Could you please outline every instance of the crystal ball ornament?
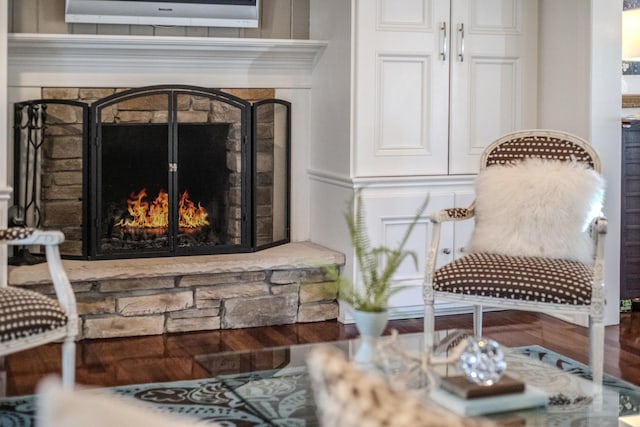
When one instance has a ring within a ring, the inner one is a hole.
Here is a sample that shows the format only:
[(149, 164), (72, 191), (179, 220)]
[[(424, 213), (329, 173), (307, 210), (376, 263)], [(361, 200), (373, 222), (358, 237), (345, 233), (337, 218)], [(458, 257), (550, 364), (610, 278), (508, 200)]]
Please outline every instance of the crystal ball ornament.
[(507, 366), (505, 361), (503, 352), (496, 341), (488, 339), (470, 337), (467, 341), (467, 346), (460, 356), (458, 365), (469, 381), (482, 385), (489, 386), (497, 382), (501, 377)]

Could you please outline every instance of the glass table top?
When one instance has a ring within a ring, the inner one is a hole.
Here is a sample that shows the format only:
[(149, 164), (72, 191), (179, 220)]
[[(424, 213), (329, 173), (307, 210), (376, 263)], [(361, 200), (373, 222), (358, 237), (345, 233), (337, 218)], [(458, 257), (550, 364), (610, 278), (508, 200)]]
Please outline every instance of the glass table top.
[[(501, 424), (531, 426), (559, 425), (580, 426), (585, 425), (618, 426), (618, 417), (622, 415), (632, 415), (640, 413), (640, 388), (613, 377), (605, 375), (605, 384), (600, 394), (588, 378), (589, 370), (585, 365), (547, 350), (539, 346), (529, 346), (517, 348), (504, 349), (508, 375), (542, 391), (549, 396), (547, 406), (515, 411), (483, 415)], [(305, 344), (248, 351), (198, 355), (195, 360), (212, 375), (221, 379), (259, 413), (274, 425), (289, 426), (319, 426), (316, 416), (312, 390), (306, 367), (306, 357), (318, 346), (331, 345), (339, 349), (352, 361), (361, 343), (360, 338), (329, 343)], [(423, 334), (400, 334), (395, 344), (411, 355), (419, 355), (423, 347)], [(438, 375), (459, 375), (456, 365), (449, 364), (438, 367)], [(437, 331), (439, 340), (456, 331)], [(379, 339), (383, 342), (392, 338), (387, 336)]]

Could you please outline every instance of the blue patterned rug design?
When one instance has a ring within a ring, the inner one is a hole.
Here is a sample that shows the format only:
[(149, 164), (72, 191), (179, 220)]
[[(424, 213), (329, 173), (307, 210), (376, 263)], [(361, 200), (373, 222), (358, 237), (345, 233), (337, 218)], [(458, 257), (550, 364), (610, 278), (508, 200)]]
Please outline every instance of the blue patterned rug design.
[[(560, 355), (537, 345), (515, 348), (512, 349), (519, 353), (541, 361), (584, 379), (591, 380), (591, 371), (589, 366)], [(636, 414), (640, 412), (640, 387), (607, 374), (604, 374), (603, 383), (607, 388), (618, 392), (619, 400), (619, 416)], [(561, 400), (558, 404), (562, 404)]]
[[(161, 412), (190, 416), (203, 421), (214, 421), (228, 427), (271, 426), (293, 427), (300, 426), (312, 427), (318, 425), (308, 376), (304, 367), (287, 368), (282, 369), (230, 375), (222, 375), (209, 379), (114, 387), (112, 391), (122, 396), (130, 397), (147, 404)], [(0, 427), (34, 427), (35, 408), (33, 395), (0, 399)], [(591, 379), (588, 366), (559, 355), (540, 346), (517, 347), (516, 352), (557, 367), (585, 379)], [(619, 393), (619, 415), (637, 413), (640, 409), (640, 387), (605, 374), (605, 385)]]

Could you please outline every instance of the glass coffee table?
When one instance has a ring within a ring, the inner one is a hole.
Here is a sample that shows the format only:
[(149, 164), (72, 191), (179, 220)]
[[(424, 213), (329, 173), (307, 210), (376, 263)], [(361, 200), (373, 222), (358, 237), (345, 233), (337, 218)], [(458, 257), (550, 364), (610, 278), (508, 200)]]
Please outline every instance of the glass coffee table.
[[(528, 346), (510, 349), (503, 348), (508, 366), (506, 371), (510, 376), (523, 381), (528, 385), (543, 391), (548, 396), (547, 405), (521, 410), (483, 415), (502, 424), (535, 426), (558, 425), (580, 426), (585, 425), (618, 426), (618, 417), (640, 414), (640, 388), (612, 377), (605, 375), (605, 384), (600, 394), (588, 378), (588, 367), (538, 346)], [(312, 426), (319, 425), (309, 377), (306, 366), (306, 359), (309, 353), (320, 345), (331, 345), (339, 349), (349, 358), (353, 358), (360, 344), (360, 339), (354, 339), (329, 343), (315, 344), (306, 344), (249, 351), (209, 354), (196, 356), (195, 360), (212, 375), (219, 379), (259, 415), (273, 425), (282, 426)], [(424, 345), (422, 333), (400, 335), (395, 343), (411, 354), (418, 354)], [(439, 375), (458, 375), (455, 365), (444, 365), (437, 370)], [(437, 331), (440, 339), (455, 331)], [(380, 340), (390, 340), (389, 336)]]

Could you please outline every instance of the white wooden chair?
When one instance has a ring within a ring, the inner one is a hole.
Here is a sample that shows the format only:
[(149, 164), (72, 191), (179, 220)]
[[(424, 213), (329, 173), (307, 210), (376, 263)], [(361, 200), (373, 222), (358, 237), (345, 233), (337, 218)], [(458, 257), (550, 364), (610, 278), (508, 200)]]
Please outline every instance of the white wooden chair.
[(49, 231), (27, 228), (0, 229), (0, 244), (11, 245), (44, 245), (47, 263), (55, 291), (57, 300), (48, 297), (40, 293), (11, 286), (0, 286), (0, 357), (62, 339), (62, 381), (65, 388), (72, 388), (75, 381), (75, 341), (78, 331), (78, 319), (75, 296), (62, 264), (58, 245), (64, 241), (64, 235), (59, 231)]
[[(434, 345), (434, 300), (444, 300), (473, 305), (474, 319), (474, 335), (482, 335), (482, 306), (570, 315), (581, 314), (589, 316), (590, 360), (594, 384), (602, 384), (603, 370), (604, 330), (603, 322), (604, 300), (603, 268), (604, 264), (604, 238), (608, 223), (599, 211), (590, 216), (574, 205), (567, 206), (566, 212), (578, 212), (584, 222), (582, 236), (590, 252), (588, 260), (577, 260), (566, 257), (510, 253), (508, 247), (487, 251), (478, 251), (473, 247), (474, 233), (470, 242), (472, 246), (466, 255), (436, 269), (441, 224), (446, 221), (461, 221), (475, 218), (474, 234), (495, 212), (504, 213), (500, 202), (488, 207), (485, 202), (480, 213), (480, 198), (490, 186), (479, 187), (490, 173), (506, 170), (511, 174), (517, 168), (528, 168), (530, 164), (555, 165), (563, 168), (578, 167), (599, 181), (601, 165), (598, 155), (588, 142), (574, 135), (550, 130), (527, 130), (507, 134), (489, 145), (482, 155), (479, 175), (476, 182), (476, 199), (469, 208), (446, 209), (432, 214), (430, 220), (433, 226), (432, 239), (428, 248), (423, 293), (425, 305), (424, 330), (427, 350)], [(539, 181), (558, 182), (561, 190), (545, 190), (550, 194), (562, 190), (562, 184), (567, 181), (551, 175), (549, 181), (544, 178), (528, 181), (521, 188), (522, 196), (531, 190), (529, 184), (535, 187)], [(543, 239), (556, 237), (553, 230), (547, 230), (530, 237)], [(552, 203), (544, 209), (557, 209), (559, 222), (562, 213)], [(534, 217), (530, 211), (526, 213), (527, 223)], [(604, 191), (601, 180), (599, 192), (601, 198)], [(501, 179), (505, 187), (514, 183)], [(520, 193), (509, 197), (520, 199)], [(564, 202), (572, 204), (571, 196)], [(499, 237), (494, 228), (492, 236)], [(562, 245), (574, 243), (561, 241)], [(500, 184), (494, 187), (500, 192)], [(580, 187), (583, 194), (589, 192)]]

